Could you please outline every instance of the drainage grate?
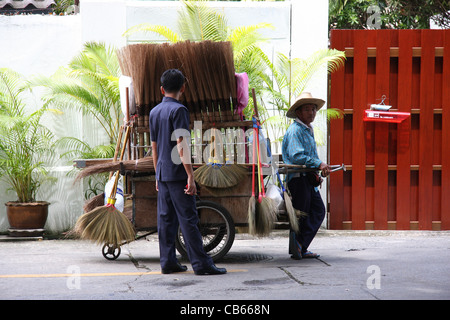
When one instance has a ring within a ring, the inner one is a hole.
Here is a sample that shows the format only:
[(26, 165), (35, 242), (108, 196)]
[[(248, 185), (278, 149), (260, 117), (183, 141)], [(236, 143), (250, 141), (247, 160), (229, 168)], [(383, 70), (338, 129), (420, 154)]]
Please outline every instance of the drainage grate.
[(228, 253), (226, 256), (221, 259), (224, 262), (256, 262), (272, 260), (273, 258), (274, 257), (268, 255), (256, 253)]

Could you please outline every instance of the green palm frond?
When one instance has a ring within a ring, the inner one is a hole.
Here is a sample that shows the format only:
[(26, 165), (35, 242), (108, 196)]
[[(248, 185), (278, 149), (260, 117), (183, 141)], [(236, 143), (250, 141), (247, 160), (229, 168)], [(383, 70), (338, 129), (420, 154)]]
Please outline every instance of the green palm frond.
[(345, 59), (345, 52), (333, 49), (320, 49), (305, 59), (294, 59), (292, 83), (293, 88), (292, 92), (296, 97), (305, 89), (308, 83), (318, 71), (325, 69), (329, 73), (333, 72), (342, 66), (343, 66)]
[(55, 145), (56, 147), (66, 151), (61, 154), (61, 158), (66, 158), (70, 160), (77, 159), (109, 158), (113, 158), (115, 151), (115, 144), (103, 145), (92, 147), (89, 144), (82, 140), (74, 137), (64, 137), (59, 139)]
[(227, 21), (224, 15), (211, 8), (203, 1), (182, 1), (184, 5), (184, 10), (180, 10), (178, 13), (179, 17), (178, 20), (178, 28), (182, 38), (194, 41), (210, 40), (215, 41), (225, 41), (227, 37), (228, 33)]
[(111, 76), (116, 77), (120, 74), (120, 69), (118, 61), (115, 55), (115, 48), (110, 46), (106, 46), (104, 43), (92, 42), (85, 43), (83, 51), (77, 56), (75, 56), (69, 64), (69, 67), (74, 70), (81, 70), (87, 73), (89, 72), (105, 76)]
[[(274, 64), (268, 63), (266, 65), (271, 71), (273, 77), (268, 81), (266, 81), (267, 86), (278, 103), (282, 101), (284, 105), (276, 104), (280, 111), (285, 111), (290, 107), (291, 103), (307, 86), (310, 81), (320, 70), (324, 70), (330, 73), (343, 66), (345, 59), (345, 53), (334, 49), (321, 49), (304, 59), (298, 58), (290, 59), (282, 53), (278, 53)], [(280, 95), (275, 92), (282, 93), (286, 99), (280, 99)]]
[(334, 120), (337, 119), (341, 119), (344, 117), (344, 113), (341, 109), (333, 108), (329, 108), (327, 109), (322, 109), (318, 112), (326, 112), (327, 120), (328, 121)]
[(129, 36), (135, 33), (143, 32), (144, 33), (155, 33), (159, 35), (168, 41), (172, 43), (175, 43), (183, 40), (180, 36), (169, 28), (165, 26), (158, 25), (154, 25), (147, 23), (141, 23), (126, 30), (123, 34), (123, 36)]
[(0, 112), (5, 114), (14, 115), (23, 112), (24, 105), (20, 97), (22, 92), (26, 90), (26, 86), (24, 84), (24, 80), (23, 76), (16, 72), (8, 68), (0, 68)]
[(43, 97), (45, 104), (61, 110), (72, 109), (80, 112), (84, 115), (91, 117), (98, 123), (108, 137), (111, 144), (115, 144), (117, 140), (120, 123), (120, 119), (122, 115), (120, 100), (119, 82), (120, 70), (119, 64), (114, 47), (105, 45), (104, 43), (89, 42), (84, 45), (83, 50), (71, 60), (68, 67), (60, 68), (55, 74), (50, 77), (39, 76), (35, 77), (29, 81), (29, 86), (41, 86), (47, 88), (47, 92)]
[(267, 41), (267, 39), (262, 37), (259, 32), (262, 29), (272, 29), (275, 27), (271, 24), (267, 23), (258, 23), (258, 24), (246, 26), (237, 27), (231, 30), (226, 40), (233, 42), (234, 52), (238, 53), (246, 50), (248, 47), (257, 45), (261, 42)]

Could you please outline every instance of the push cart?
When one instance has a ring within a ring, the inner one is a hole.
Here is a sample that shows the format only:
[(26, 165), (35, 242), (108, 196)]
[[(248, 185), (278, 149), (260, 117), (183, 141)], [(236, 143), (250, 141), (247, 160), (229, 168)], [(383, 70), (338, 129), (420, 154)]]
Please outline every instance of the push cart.
[[(132, 127), (127, 156), (131, 160), (140, 159), (151, 154), (148, 116), (150, 110), (160, 102), (162, 98), (159, 88), (159, 78), (164, 71), (171, 68), (180, 69), (188, 80), (181, 102), (189, 109), (191, 120), (192, 151), (193, 162), (198, 167), (208, 162), (204, 158), (200, 161), (207, 145), (202, 139), (207, 130), (213, 129), (223, 134), (225, 144), (232, 143), (225, 147), (235, 161), (239, 152), (244, 159), (249, 171), (240, 183), (219, 192), (210, 188), (198, 187), (197, 206), (199, 217), (199, 226), (205, 250), (215, 260), (222, 258), (230, 249), (235, 239), (236, 227), (248, 227), (248, 216), (249, 200), (252, 195), (252, 172), (248, 156), (252, 145), (248, 132), (252, 133), (254, 122), (243, 117), (242, 110), (248, 103), (248, 81), (235, 73), (232, 48), (230, 42), (213, 42), (209, 41), (193, 42), (186, 41), (170, 45), (166, 44), (137, 44), (126, 46), (117, 52), (122, 73), (132, 84), (121, 88), (122, 108), (127, 125)], [(124, 213), (133, 224), (137, 233), (136, 240), (157, 231), (157, 195), (154, 172), (125, 171), (125, 191), (128, 195), (128, 202), (132, 205), (125, 205)], [(121, 249), (106, 242), (101, 250), (106, 259), (113, 260), (119, 257)], [(285, 212), (279, 211), (275, 228), (288, 228), (289, 224)], [(179, 229), (176, 240), (176, 247), (180, 254), (186, 256), (186, 251), (182, 233)], [(272, 173), (270, 168), (263, 168), (264, 177)]]
[[(199, 219), (199, 229), (203, 239), (203, 247), (215, 262), (225, 256), (232, 246), (235, 238), (236, 228), (245, 233), (248, 223), (248, 206), (252, 191), (251, 169), (248, 174), (240, 184), (226, 190), (225, 194), (218, 195), (206, 188), (198, 187), (198, 192), (196, 203)], [(127, 189), (125, 196), (125, 207), (123, 212), (132, 223), (136, 231), (136, 236), (135, 240), (139, 240), (157, 232), (157, 192), (155, 186), (155, 177), (154, 172), (139, 172), (127, 171), (122, 173), (126, 178)], [(102, 255), (109, 260), (115, 260), (121, 255), (121, 247), (105, 243), (102, 248)], [(289, 223), (283, 207), (278, 212), (278, 216), (275, 225), (275, 229), (289, 229)], [(179, 227), (176, 238), (176, 249), (183, 257), (187, 257), (186, 249), (182, 232)], [(76, 161), (75, 166), (82, 168), (87, 164), (83, 161)], [(99, 205), (103, 205), (103, 197), (100, 197)], [(264, 168), (267, 174), (269, 174), (269, 168)]]

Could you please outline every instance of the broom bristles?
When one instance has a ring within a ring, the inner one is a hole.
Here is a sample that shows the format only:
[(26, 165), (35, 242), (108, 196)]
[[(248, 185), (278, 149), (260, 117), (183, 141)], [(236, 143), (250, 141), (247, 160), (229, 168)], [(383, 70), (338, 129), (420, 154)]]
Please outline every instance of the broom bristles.
[(255, 219), (256, 207), (256, 200), (255, 196), (251, 196), (249, 200), (248, 215), (248, 226), (249, 234), (254, 235), (256, 234), (256, 223)]
[(73, 233), (74, 233), (80, 236), (86, 228), (101, 212), (100, 209), (104, 206), (98, 206), (85, 213), (79, 217), (73, 229)]
[(126, 216), (113, 206), (101, 206), (81, 216), (76, 225), (75, 230), (80, 236), (83, 239), (92, 241), (98, 244), (102, 244), (106, 243), (118, 247), (125, 242), (134, 240), (135, 236), (135, 231), (133, 226)]
[(255, 212), (256, 219), (255, 220), (255, 235), (261, 236), (265, 236), (269, 235), (273, 228), (275, 220), (276, 222), (277, 211), (275, 203), (271, 198), (263, 197), (261, 201), (262, 202), (256, 201)]
[(225, 188), (230, 188), (237, 185), (244, 179), (247, 174), (247, 168), (244, 166), (235, 164), (229, 165), (223, 165), (218, 168), (207, 164), (205, 164), (194, 171), (194, 177), (196, 182), (203, 186), (220, 189)]
[[(184, 41), (173, 44), (132, 44), (116, 51), (122, 73), (132, 78), (135, 96), (140, 115), (146, 114), (146, 108), (151, 108), (161, 101), (162, 97), (159, 88), (160, 77), (166, 69), (175, 68), (182, 70), (188, 80), (185, 94), (182, 99), (186, 101), (188, 109), (203, 117), (209, 116), (214, 121), (224, 117), (221, 111), (232, 110), (230, 100), (235, 101), (236, 95), (235, 70), (231, 42), (222, 42), (204, 41), (196, 42)], [(202, 113), (200, 105), (206, 103), (209, 107), (208, 115)]]
[(103, 206), (104, 204), (104, 199), (105, 195), (104, 192), (100, 194), (93, 197), (88, 200), (86, 200), (83, 206), (83, 211), (86, 213), (96, 208), (96, 207)]
[(298, 218), (295, 210), (293, 206), (292, 201), (288, 193), (285, 190), (284, 195), (284, 200), (291, 228), (294, 232), (298, 232), (299, 231)]
[(151, 172), (155, 170), (152, 157), (145, 157), (137, 160), (118, 161), (107, 163), (94, 165), (86, 168), (81, 171), (76, 177), (75, 182), (87, 176), (100, 173), (120, 170), (122, 168), (125, 170)]

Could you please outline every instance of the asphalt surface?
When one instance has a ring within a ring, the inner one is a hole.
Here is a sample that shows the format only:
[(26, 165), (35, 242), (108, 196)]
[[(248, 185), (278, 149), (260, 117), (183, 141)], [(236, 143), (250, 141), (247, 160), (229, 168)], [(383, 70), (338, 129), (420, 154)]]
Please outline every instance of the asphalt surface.
[(450, 299), (450, 232), (442, 231), (336, 231), (320, 230), (309, 249), (320, 254), (320, 259), (292, 260), (288, 254), (288, 231), (276, 231), (270, 237), (256, 238), (239, 233), (230, 251), (217, 265), (228, 269), (228, 274), (217, 276), (195, 276), (188, 261), (181, 261), (188, 266), (188, 272), (165, 275), (160, 273), (158, 244), (156, 234), (123, 246), (121, 254), (116, 261), (108, 261), (103, 257), (100, 246), (81, 240), (12, 241), (4, 236), (0, 237), (0, 299), (5, 300), (191, 300), (257, 300), (262, 303), (269, 300), (351, 300), (395, 300), (399, 299), (444, 300)]

